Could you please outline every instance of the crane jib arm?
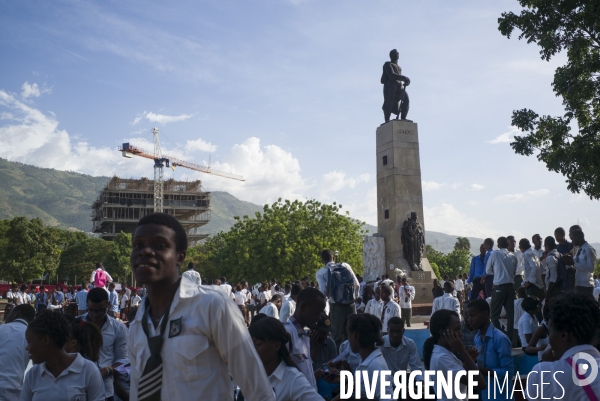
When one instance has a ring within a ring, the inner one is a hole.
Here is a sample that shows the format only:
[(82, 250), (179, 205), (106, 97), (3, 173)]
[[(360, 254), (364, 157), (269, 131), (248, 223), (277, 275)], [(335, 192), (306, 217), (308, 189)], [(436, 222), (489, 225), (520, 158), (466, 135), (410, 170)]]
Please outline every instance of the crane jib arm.
[(134, 156), (139, 156), (150, 159), (155, 160), (155, 165), (165, 163), (166, 167), (169, 167), (169, 163), (174, 167), (179, 166), (208, 174), (210, 174), (241, 181), (245, 181), (245, 178), (239, 175), (213, 169), (209, 165), (208, 167), (200, 165), (164, 155), (164, 153), (160, 159), (155, 157), (155, 155), (144, 150), (129, 143), (123, 143), (118, 150), (122, 152), (123, 156), (130, 158)]

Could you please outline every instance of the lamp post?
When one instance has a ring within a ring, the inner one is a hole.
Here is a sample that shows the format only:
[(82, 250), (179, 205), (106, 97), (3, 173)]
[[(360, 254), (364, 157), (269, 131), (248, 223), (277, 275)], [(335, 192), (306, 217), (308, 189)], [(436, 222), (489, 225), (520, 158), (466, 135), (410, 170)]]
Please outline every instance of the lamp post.
[(335, 261), (338, 262), (339, 262), (339, 258), (338, 260), (339, 255), (339, 251), (337, 250), (335, 250), (334, 253), (335, 257)]

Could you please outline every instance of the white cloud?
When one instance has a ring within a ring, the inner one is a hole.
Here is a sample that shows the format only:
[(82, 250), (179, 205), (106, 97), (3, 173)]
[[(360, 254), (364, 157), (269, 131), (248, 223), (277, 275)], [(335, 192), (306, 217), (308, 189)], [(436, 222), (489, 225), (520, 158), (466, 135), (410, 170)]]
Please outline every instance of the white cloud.
[(185, 146), (186, 149), (193, 150), (197, 150), (199, 151), (211, 153), (216, 151), (217, 150), (217, 146), (212, 144), (212, 143), (207, 142), (200, 138), (199, 138), (195, 140), (188, 140)]
[(323, 175), (320, 186), (321, 190), (321, 196), (327, 200), (329, 193), (338, 191), (347, 188), (355, 188), (357, 184), (369, 182), (371, 177), (370, 174), (360, 174), (357, 178), (347, 177), (345, 172), (337, 170), (330, 172)]
[(444, 184), (438, 183), (434, 181), (422, 181), (422, 188), (424, 192), (429, 192), (431, 191), (440, 189)]
[(495, 237), (500, 234), (490, 227), (491, 223), (468, 217), (456, 210), (452, 204), (442, 203), (441, 205), (433, 207), (424, 207), (425, 222), (424, 223), (426, 230), (431, 231), (435, 231), (445, 233), (452, 235), (480, 237), (480, 238)]
[(471, 184), (468, 189), (471, 190), (475, 191), (480, 190), (486, 187), (484, 186), (479, 184), (473, 183), (475, 184)]
[(171, 116), (167, 115), (159, 114), (152, 112), (148, 112), (144, 111), (144, 112), (137, 115), (133, 121), (131, 125), (135, 125), (141, 122), (142, 119), (144, 118), (151, 122), (155, 122), (161, 124), (167, 124), (167, 123), (184, 121), (194, 116), (191, 114), (183, 114), (175, 116)]
[(497, 196), (494, 200), (494, 202), (512, 202), (523, 201), (537, 198), (548, 195), (550, 191), (546, 189), (539, 189), (541, 190), (528, 191), (524, 193), (512, 194)]
[(522, 135), (523, 133), (522, 131), (515, 127), (511, 126), (509, 130), (509, 131), (499, 135), (494, 139), (489, 141), (487, 141), (487, 143), (494, 144), (499, 144), (512, 142), (516, 134), (517, 135)]
[(46, 87), (44, 83), (43, 88), (42, 86), (41, 90), (37, 83), (30, 84), (26, 81), (21, 88), (22, 89), (21, 96), (23, 99), (27, 99), (30, 97), (39, 97), (43, 94), (48, 94), (52, 92), (52, 88)]
[(583, 201), (589, 199), (589, 196), (584, 193), (579, 193), (577, 194), (572, 194), (569, 201), (571, 203), (575, 203)]
[[(364, 195), (363, 199), (349, 204), (343, 203), (342, 212), (349, 211), (351, 217), (375, 226), (377, 226), (377, 187), (374, 186), (365, 192), (361, 192), (360, 195)], [(372, 231), (368, 234), (374, 234)]]

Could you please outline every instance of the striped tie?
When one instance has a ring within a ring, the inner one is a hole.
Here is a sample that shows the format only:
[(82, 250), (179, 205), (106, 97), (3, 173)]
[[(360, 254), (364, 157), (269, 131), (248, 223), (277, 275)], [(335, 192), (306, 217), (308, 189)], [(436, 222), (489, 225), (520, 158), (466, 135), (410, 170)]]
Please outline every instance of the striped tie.
[(142, 327), (148, 341), (149, 350), (151, 354), (147, 362), (139, 382), (138, 393), (138, 400), (151, 401), (160, 401), (161, 397), (162, 373), (162, 362), (161, 351), (163, 343), (163, 336), (167, 324), (170, 305), (165, 312), (161, 321), (159, 334), (153, 337), (149, 337), (148, 324), (149, 303), (146, 299), (145, 311), (142, 320)]

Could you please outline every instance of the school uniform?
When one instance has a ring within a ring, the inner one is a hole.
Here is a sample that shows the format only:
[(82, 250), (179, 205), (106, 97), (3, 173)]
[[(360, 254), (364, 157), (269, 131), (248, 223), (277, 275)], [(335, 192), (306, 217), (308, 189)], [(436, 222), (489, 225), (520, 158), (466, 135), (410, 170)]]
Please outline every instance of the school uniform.
[(276, 401), (323, 401), (323, 399), (309, 383), (305, 376), (297, 368), (286, 365), (283, 360), (273, 373), (268, 377), (270, 384), (273, 389)]
[[(440, 374), (445, 378), (444, 381), (447, 382), (449, 372), (452, 372), (453, 383), (457, 372), (465, 371), (462, 362), (449, 350), (439, 345), (435, 344), (433, 350), (430, 361), (430, 370), (436, 371), (436, 375)], [(460, 386), (460, 392), (464, 394), (466, 398), (447, 398), (445, 392), (442, 391), (442, 394), (437, 394), (437, 385), (433, 386), (438, 400), (453, 401), (463, 399), (467, 399), (466, 397), (468, 392), (467, 386), (461, 383)], [(456, 395), (456, 389), (453, 388), (454, 395)]]
[(286, 330), (290, 335), (292, 340), (289, 346), (290, 355), (300, 370), (306, 377), (311, 386), (317, 391), (317, 386), (312, 364), (310, 348), (310, 338), (303, 328), (298, 323), (292, 315), (284, 325)]
[(384, 306), (381, 317), (382, 325), (382, 332), (387, 333), (388, 329), (388, 324), (389, 320), (393, 317), (401, 317), (401, 312), (400, 307), (395, 301), (391, 300)]
[(333, 361), (337, 362), (342, 360), (346, 360), (352, 371), (353, 372), (356, 370), (362, 361), (362, 359), (359, 353), (355, 353), (351, 350), (348, 339), (346, 340), (339, 346), (339, 356)]
[(539, 325), (537, 320), (535, 316), (531, 316), (529, 313), (525, 312), (520, 318), (518, 322), (518, 332), (522, 347), (527, 347), (528, 343), (525, 336), (527, 334), (533, 335), (533, 334)]
[(284, 303), (280, 311), (279, 312), (279, 318), (282, 323), (286, 323), (289, 319), (290, 315), (292, 317), (295, 312), (296, 306), (296, 302), (291, 298), (289, 298), (287, 302)]
[[(368, 372), (368, 377), (372, 378), (374, 372), (383, 371), (388, 371), (390, 370), (380, 349), (376, 348), (364, 361), (363, 360), (356, 370), (356, 372), (361, 372), (360, 377), (361, 397), (366, 397), (367, 395), (363, 378), (363, 372)], [(387, 378), (391, 384), (384, 388), (385, 394), (391, 396), (393, 393), (393, 376), (389, 375)], [(380, 391), (382, 386), (378, 385), (375, 388), (375, 399), (380, 399), (383, 395)], [(382, 377), (380, 376), (378, 380), (378, 384)]]
[(381, 315), (383, 311), (383, 308), (384, 302), (380, 300), (372, 299), (370, 300), (369, 300), (365, 308), (365, 312), (363, 313), (369, 313), (375, 316), (379, 319), (381, 319)]
[(275, 317), (273, 318), (279, 319), (279, 312), (277, 308), (273, 303), (269, 302), (258, 312), (264, 314), (270, 317)]
[(71, 401), (75, 400), (98, 401), (105, 401), (105, 392), (100, 372), (97, 366), (92, 362), (83, 358), (80, 354), (76, 354), (75, 360), (56, 378), (47, 370), (45, 362), (40, 364), (34, 365), (28, 372), (24, 381), (20, 399), (23, 401)]
[(396, 347), (391, 344), (388, 335), (383, 337), (384, 344), (380, 349), (390, 370), (394, 373), (398, 371), (407, 371), (405, 370), (415, 371), (419, 370), (424, 372), (424, 366), (419, 356), (416, 343), (411, 339), (403, 336), (401, 343)]
[(85, 313), (87, 309), (87, 298), (88, 292), (85, 290), (81, 290), (76, 293), (75, 298), (78, 308), (78, 313), (81, 314)]
[[(573, 379), (573, 375), (578, 373), (573, 370), (573, 362), (577, 362), (575, 368), (579, 371), (583, 371), (580, 365), (586, 363), (589, 367), (590, 362), (583, 359), (573, 360), (576, 353), (584, 353), (588, 354), (595, 360), (596, 364), (600, 365), (600, 352), (592, 345), (585, 344), (573, 347), (566, 351), (558, 361), (550, 362), (541, 362), (534, 366), (529, 375), (527, 381), (528, 392), (532, 395), (538, 394), (543, 394), (546, 399), (560, 399), (561, 397), (570, 401), (587, 401), (592, 400), (591, 395), (596, 395), (600, 394), (600, 380), (597, 379), (585, 386), (581, 386), (576, 385)], [(549, 370), (552, 374), (547, 373)]]
[(26, 350), (27, 343), (25, 339), (25, 332), (28, 325), (26, 321), (22, 319), (17, 319), (10, 323), (0, 325), (0, 359), (2, 366), (0, 373), (0, 400), (13, 401), (19, 401), (25, 371), (29, 361), (29, 356)]
[[(179, 288), (174, 297), (168, 314), (161, 352), (162, 360), (162, 377), (160, 393), (163, 400), (186, 400), (190, 399), (223, 400), (233, 400), (233, 393), (230, 374), (248, 401), (274, 401), (275, 398), (263, 366), (257, 354), (243, 319), (236, 306), (219, 287), (198, 285), (183, 276)], [(141, 376), (151, 353), (142, 323), (145, 314), (140, 310), (130, 325), (128, 343), (131, 366), (131, 387), (130, 400), (137, 400)], [(160, 335), (161, 324), (155, 328), (149, 316), (147, 316), (148, 337)], [(142, 308), (148, 307), (145, 299), (142, 303)]]
[(460, 312), (460, 303), (458, 299), (454, 297), (451, 293), (444, 293), (444, 295), (440, 297), (435, 298), (433, 303), (431, 316), (438, 310), (445, 309), (451, 310), (456, 312), (462, 321), (462, 316)]
[[(123, 323), (107, 315), (105, 321), (100, 329), (102, 337), (102, 346), (100, 347), (99, 354), (98, 366), (102, 368), (112, 366), (117, 363), (125, 364), (129, 363), (127, 343), (127, 328)], [(104, 378), (106, 398), (112, 397), (114, 394), (113, 376), (108, 376)], [(89, 321), (87, 313), (81, 317)]]
[(141, 297), (139, 295), (135, 295), (131, 297), (130, 307), (138, 307), (141, 301)]

